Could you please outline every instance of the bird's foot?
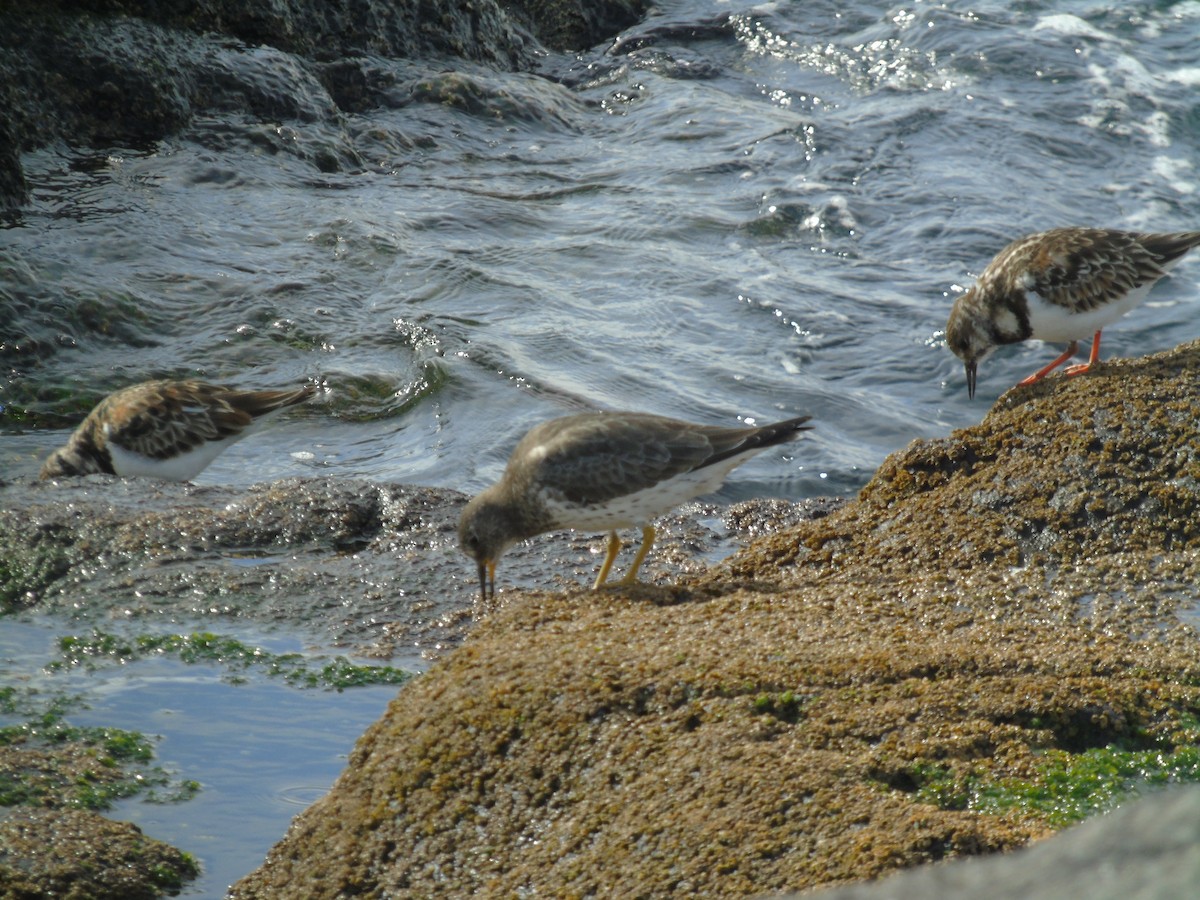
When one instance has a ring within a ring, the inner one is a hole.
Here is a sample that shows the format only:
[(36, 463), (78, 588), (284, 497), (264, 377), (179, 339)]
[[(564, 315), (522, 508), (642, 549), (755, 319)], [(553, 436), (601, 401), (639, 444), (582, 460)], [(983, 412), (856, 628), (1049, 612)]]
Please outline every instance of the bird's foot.
[(1044, 379), (1047, 375), (1047, 373), (1043, 371), (1039, 371), (1025, 378), (1017, 383), (1017, 387), (1030, 385), (1038, 382)]

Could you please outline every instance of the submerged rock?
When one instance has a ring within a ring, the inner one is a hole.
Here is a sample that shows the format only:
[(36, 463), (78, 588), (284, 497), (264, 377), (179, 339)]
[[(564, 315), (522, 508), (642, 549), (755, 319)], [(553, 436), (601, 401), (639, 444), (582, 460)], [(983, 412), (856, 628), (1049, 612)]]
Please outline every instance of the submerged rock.
[(382, 486), (352, 479), (292, 479), (242, 490), (100, 476), (0, 485), (0, 609), (31, 609), (99, 622), (111, 618), (186, 621), (238, 622), (283, 623), (329, 642), (358, 647), (361, 652), (389, 656), (395, 644), (433, 648), (458, 642), (469, 620), (474, 572), (459, 559), (454, 532), (456, 511), (466, 499), (455, 492), (404, 486)]
[(741, 896), (872, 878), (918, 863), (1014, 848), (1051, 832), (1069, 811), (1041, 802), (1052, 778), (1066, 779), (1075, 804), (1074, 765), (1105, 754), (1144, 751), (1159, 760), (1194, 751), (1200, 694), (1200, 647), (1193, 627), (1200, 571), (1200, 443), (1196, 433), (1200, 343), (1147, 359), (1109, 363), (1087, 378), (1055, 379), (1004, 395), (979, 426), (893, 454), (857, 499), (823, 517), (763, 538), (725, 564), (668, 587), (508, 594), (459, 647), (402, 690), (384, 717), (362, 737), (335, 788), (301, 815), (261, 868), (233, 887), (233, 898), (468, 895)]

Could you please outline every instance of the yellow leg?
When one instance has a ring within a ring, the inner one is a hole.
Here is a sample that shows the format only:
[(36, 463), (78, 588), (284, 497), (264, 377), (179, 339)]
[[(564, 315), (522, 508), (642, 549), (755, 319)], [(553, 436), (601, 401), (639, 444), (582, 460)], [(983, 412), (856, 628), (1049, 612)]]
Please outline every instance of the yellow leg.
[(637, 582), (637, 573), (645, 559), (656, 537), (656, 531), (652, 525), (646, 525), (642, 531), (643, 538), (641, 546), (628, 572), (622, 580), (622, 584), (632, 584)]
[(610, 532), (607, 548), (607, 555), (596, 580), (593, 586), (593, 590), (597, 590), (604, 585), (610, 572), (614, 562), (622, 546), (622, 543), (614, 530)]

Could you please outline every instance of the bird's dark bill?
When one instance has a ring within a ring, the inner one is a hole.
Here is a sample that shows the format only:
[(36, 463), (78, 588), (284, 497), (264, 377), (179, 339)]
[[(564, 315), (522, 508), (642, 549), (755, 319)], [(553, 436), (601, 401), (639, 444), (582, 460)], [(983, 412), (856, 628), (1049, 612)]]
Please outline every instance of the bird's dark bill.
[(976, 390), (977, 370), (977, 361), (970, 361), (965, 364), (965, 369), (969, 398), (973, 399)]
[(487, 602), (489, 595), (493, 598), (495, 589), (494, 585), (496, 564), (494, 561), (480, 560), (478, 563), (478, 570), (481, 592), (481, 598), (483, 602)]

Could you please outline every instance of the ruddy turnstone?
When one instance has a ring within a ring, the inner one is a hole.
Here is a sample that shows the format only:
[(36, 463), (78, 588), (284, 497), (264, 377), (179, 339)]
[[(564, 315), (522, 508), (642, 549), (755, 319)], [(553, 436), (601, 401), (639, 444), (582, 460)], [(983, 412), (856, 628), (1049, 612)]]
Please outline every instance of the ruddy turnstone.
[(125, 477), (142, 476), (174, 481), (188, 481), (197, 475), (231, 444), (257, 429), (272, 413), (312, 397), (318, 389), (312, 385), (282, 390), (243, 391), (193, 380), (179, 381), (162, 380), (139, 383), (115, 392), (103, 399), (71, 435), (66, 445), (52, 452), (40, 471), (40, 479), (106, 473)]
[(1200, 244), (1200, 231), (1169, 233), (1143, 233), (1076, 227), (1066, 227), (1029, 235), (1010, 243), (987, 265), (973, 287), (955, 300), (945, 332), (950, 349), (964, 362), (969, 396), (974, 397), (978, 364), (998, 346), (1033, 339), (1053, 342), (1070, 341), (1066, 352), (1019, 384), (1036, 383), (1076, 353), (1079, 340), (1094, 335), (1089, 362), (1063, 370), (1069, 377), (1086, 371), (1098, 362), (1101, 330), (1139, 305), (1154, 284), (1190, 250)]
[(459, 537), (462, 550), (476, 561), (483, 600), (494, 590), (495, 567), (501, 554), (514, 543), (548, 531), (563, 529), (609, 530), (607, 553), (593, 587), (604, 585), (621, 545), (615, 529), (640, 526), (643, 543), (622, 583), (632, 584), (657, 534), (650, 521), (689, 499), (717, 490), (729, 471), (761, 450), (788, 440), (807, 428), (808, 415), (764, 426), (732, 428), (695, 424), (654, 415), (630, 412), (589, 412), (551, 420), (531, 429), (514, 449), (501, 480), (471, 499), (460, 518)]

